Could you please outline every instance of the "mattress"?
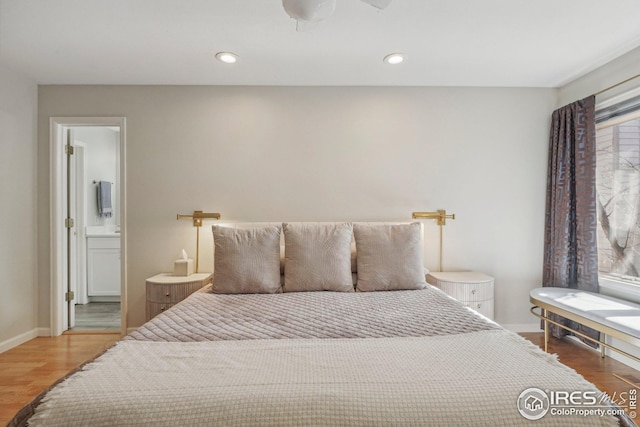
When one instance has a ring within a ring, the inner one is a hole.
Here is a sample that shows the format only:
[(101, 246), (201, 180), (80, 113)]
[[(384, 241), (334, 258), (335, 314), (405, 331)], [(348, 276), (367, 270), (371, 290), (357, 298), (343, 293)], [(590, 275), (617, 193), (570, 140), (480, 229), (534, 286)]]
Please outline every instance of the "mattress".
[[(487, 425), (528, 425), (532, 422), (522, 416), (518, 406), (523, 393), (532, 387), (541, 390), (566, 390), (600, 394), (592, 384), (534, 345), (467, 308), (433, 287), (424, 290), (359, 293), (316, 292), (264, 295), (215, 295), (203, 289), (149, 322), (45, 394), (27, 421), (31, 426), (198, 425), (314, 426)], [(544, 417), (535, 422), (541, 426), (591, 425), (608, 426), (631, 421), (608, 414), (586, 417), (578, 413)], [(15, 421), (14, 425), (24, 425), (25, 419)]]

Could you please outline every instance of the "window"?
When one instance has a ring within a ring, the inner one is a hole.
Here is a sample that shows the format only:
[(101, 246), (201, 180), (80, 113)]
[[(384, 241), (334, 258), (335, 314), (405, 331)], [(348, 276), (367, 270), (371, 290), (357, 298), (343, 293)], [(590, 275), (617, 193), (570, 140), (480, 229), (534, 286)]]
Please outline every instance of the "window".
[(617, 106), (606, 111), (598, 111), (596, 139), (597, 159), (596, 176), (598, 227), (598, 253), (600, 274), (614, 275), (626, 280), (640, 281), (640, 99), (637, 104), (621, 108)]

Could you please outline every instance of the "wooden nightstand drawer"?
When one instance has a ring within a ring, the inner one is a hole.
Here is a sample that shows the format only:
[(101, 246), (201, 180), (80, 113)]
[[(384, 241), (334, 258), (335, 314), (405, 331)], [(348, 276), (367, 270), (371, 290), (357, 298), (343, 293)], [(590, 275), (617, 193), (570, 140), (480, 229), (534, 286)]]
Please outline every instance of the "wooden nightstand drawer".
[(174, 276), (169, 273), (162, 273), (146, 280), (146, 316), (148, 321), (159, 313), (167, 310), (177, 303), (181, 301), (194, 292), (205, 286), (211, 282), (211, 273), (198, 273), (187, 276)]
[(460, 301), (464, 305), (478, 312), (491, 319), (493, 318), (494, 312), (494, 302), (492, 298), (487, 300), (475, 301), (466, 301), (468, 302)]
[(164, 304), (173, 302), (172, 297), (172, 293), (173, 285), (150, 284), (147, 281), (147, 301), (155, 303), (164, 303)]
[(147, 301), (146, 306), (147, 320), (149, 320), (162, 312), (170, 308), (175, 304), (171, 304), (155, 303)]
[(493, 282), (489, 283), (465, 283), (445, 281), (438, 281), (436, 286), (438, 287), (446, 293), (461, 301), (473, 301), (493, 299)]
[(494, 281), (493, 277), (481, 273), (473, 272), (430, 272), (427, 276), (427, 282), (440, 289), (466, 306), (471, 308), (493, 320), (494, 312)]

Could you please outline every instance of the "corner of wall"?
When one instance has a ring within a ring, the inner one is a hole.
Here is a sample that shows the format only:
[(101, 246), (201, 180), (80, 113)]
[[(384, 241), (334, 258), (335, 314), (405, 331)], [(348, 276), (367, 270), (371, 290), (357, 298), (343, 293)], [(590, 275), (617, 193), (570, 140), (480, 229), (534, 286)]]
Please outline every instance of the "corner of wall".
[[(640, 74), (640, 46), (623, 55), (588, 73), (566, 84), (559, 89), (558, 106), (561, 106), (596, 93), (626, 80), (633, 76)], [(607, 91), (598, 96), (598, 101), (602, 101), (636, 88), (640, 87), (640, 77)]]
[(38, 99), (37, 84), (25, 75), (3, 64), (0, 68), (0, 143), (2, 155), (0, 155), (0, 168), (3, 172), (3, 180), (21, 185), (7, 185), (0, 187), (0, 198), (21, 207), (21, 210), (5, 210), (2, 215), (2, 222), (12, 224), (3, 230), (0, 236), (0, 269), (3, 273), (3, 279), (0, 283), (0, 292), (11, 297), (0, 299), (0, 322), (3, 326), (0, 332), (0, 352), (38, 336), (37, 326), (38, 320), (37, 307), (38, 303), (37, 258), (38, 237), (37, 226), (37, 127)]

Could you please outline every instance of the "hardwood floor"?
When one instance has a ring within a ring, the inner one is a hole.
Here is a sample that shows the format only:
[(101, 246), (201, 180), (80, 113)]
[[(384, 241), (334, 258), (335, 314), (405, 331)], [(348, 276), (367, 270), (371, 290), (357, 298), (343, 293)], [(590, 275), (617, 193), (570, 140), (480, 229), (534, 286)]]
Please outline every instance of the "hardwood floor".
[(84, 334), (75, 333), (63, 335), (58, 337), (39, 337), (17, 347), (0, 354), (0, 425), (4, 427), (13, 417), (17, 411), (57, 380), (82, 363), (100, 353), (109, 347), (120, 338), (120, 333)]
[[(558, 354), (559, 361), (572, 368), (579, 373), (588, 381), (594, 384), (597, 388), (616, 400), (616, 396), (627, 396), (633, 386), (615, 377), (614, 374), (623, 376), (630, 375), (636, 378), (640, 378), (640, 373), (624, 364), (609, 357), (601, 358), (599, 351), (592, 349), (573, 339), (568, 338), (560, 339), (551, 337), (549, 344), (549, 352)], [(520, 335), (544, 349), (544, 333), (521, 333)], [(640, 384), (634, 388), (640, 390)], [(638, 422), (637, 417), (634, 421)]]
[[(82, 334), (76, 333), (50, 338), (37, 338), (4, 353), (0, 354), (0, 425), (4, 425), (10, 421), (17, 411), (50, 385), (76, 367), (109, 347), (121, 337), (116, 333), (88, 333)], [(611, 395), (629, 391), (631, 386), (613, 376), (614, 373), (623, 375), (628, 374), (640, 378), (640, 373), (610, 358), (601, 359), (599, 353), (569, 339), (560, 340), (552, 338), (550, 342), (550, 352), (558, 354), (560, 361), (576, 370), (601, 390)], [(520, 334), (542, 348), (543, 333)]]

